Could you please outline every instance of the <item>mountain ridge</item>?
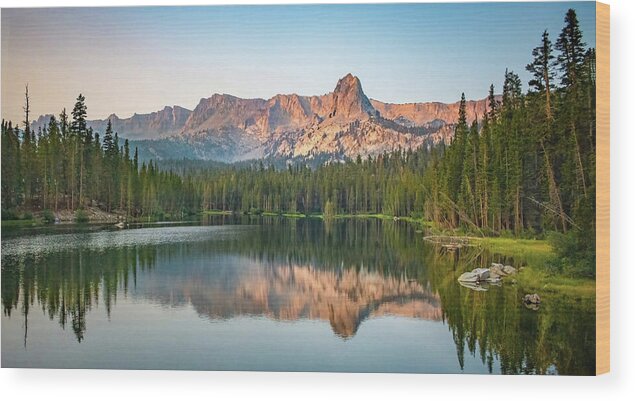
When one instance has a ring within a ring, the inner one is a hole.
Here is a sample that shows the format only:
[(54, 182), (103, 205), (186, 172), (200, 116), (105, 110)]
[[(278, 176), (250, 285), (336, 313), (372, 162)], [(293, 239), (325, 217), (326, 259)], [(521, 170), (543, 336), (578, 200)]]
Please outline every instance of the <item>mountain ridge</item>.
[[(371, 156), (398, 149), (415, 149), (421, 146), (450, 141), (458, 115), (459, 102), (452, 103), (430, 102), (397, 104), (383, 102), (366, 96), (359, 78), (350, 73), (338, 80), (333, 91), (322, 95), (307, 96), (295, 94), (278, 94), (268, 99), (256, 98), (246, 99), (227, 94), (216, 94), (201, 99), (193, 110), (177, 106), (167, 106), (153, 113), (139, 114), (123, 119), (113, 114), (105, 119), (87, 121), (88, 125), (98, 132), (103, 132), (108, 121), (112, 120), (113, 128), (122, 137), (134, 141), (142, 158), (166, 159), (183, 157), (231, 162), (268, 157), (295, 158), (310, 158), (326, 154), (330, 160), (342, 160), (359, 156)], [(471, 121), (484, 115), (487, 109), (487, 99), (467, 101), (467, 118)], [(43, 115), (33, 122), (33, 129), (47, 125), (51, 115)]]

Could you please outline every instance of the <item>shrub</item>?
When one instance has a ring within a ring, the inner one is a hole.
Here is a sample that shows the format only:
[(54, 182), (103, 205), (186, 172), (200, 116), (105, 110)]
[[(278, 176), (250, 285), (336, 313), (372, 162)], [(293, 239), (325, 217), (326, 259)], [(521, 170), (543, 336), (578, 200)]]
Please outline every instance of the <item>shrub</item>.
[(47, 209), (43, 211), (43, 219), (45, 223), (54, 223), (55, 221), (55, 216), (52, 211)]
[(589, 235), (580, 230), (574, 230), (566, 234), (556, 233), (550, 233), (548, 237), (549, 242), (553, 247), (557, 256), (555, 260), (551, 263), (552, 268), (559, 272), (573, 276), (580, 276), (595, 277), (595, 240), (594, 236)]
[(257, 215), (261, 215), (263, 214), (263, 210), (259, 208), (251, 207), (253, 208), (250, 208), (248, 213), (247, 214)]
[(75, 211), (74, 219), (76, 223), (86, 223), (89, 221), (89, 217), (87, 213), (82, 209)]
[(19, 216), (15, 209), (2, 209), (2, 217), (1, 215), (2, 220), (16, 220), (20, 217)]
[(33, 214), (30, 212), (28, 211), (23, 213), (22, 218), (24, 220), (32, 220), (33, 218)]

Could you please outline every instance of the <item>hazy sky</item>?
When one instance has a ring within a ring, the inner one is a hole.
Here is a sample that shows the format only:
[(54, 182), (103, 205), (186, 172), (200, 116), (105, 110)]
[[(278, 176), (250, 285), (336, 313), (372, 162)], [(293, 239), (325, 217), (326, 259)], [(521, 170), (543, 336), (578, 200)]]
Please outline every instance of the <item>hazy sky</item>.
[(349, 72), (359, 76), (367, 96), (387, 102), (456, 101), (463, 90), (468, 98), (485, 98), (490, 82), (500, 88), (505, 67), (515, 71), (527, 82), (525, 67), (544, 29), (548, 29), (554, 42), (562, 29), (564, 15), (569, 7), (576, 8), (587, 45), (595, 46), (595, 6), (593, 2), (544, 3), (476, 3), (357, 5), (164, 7), (2, 9), (2, 118), (22, 121), (24, 84), (29, 83), (33, 118), (45, 113), (59, 113), (63, 107), (71, 109), (78, 92), (86, 95), (89, 118), (103, 118), (113, 112), (122, 117), (154, 111), (175, 104), (192, 109), (201, 98), (217, 93), (227, 93), (242, 97), (268, 98), (277, 93), (322, 94), (333, 90), (338, 79)]

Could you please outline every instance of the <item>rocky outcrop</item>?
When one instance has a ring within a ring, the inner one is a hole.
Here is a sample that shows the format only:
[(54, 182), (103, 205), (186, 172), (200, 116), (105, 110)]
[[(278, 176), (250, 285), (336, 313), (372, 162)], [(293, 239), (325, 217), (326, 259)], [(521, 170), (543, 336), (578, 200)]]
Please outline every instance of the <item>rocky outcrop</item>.
[(517, 270), (513, 266), (500, 264), (501, 263), (492, 263), (490, 268), (477, 268), (469, 272), (465, 272), (459, 276), (458, 281), (461, 285), (475, 290), (486, 291), (488, 284), (499, 284), (504, 277), (510, 276), (516, 274)]
[[(385, 103), (373, 99), (371, 102), (374, 108), (384, 117), (395, 121), (405, 126), (421, 126), (435, 121), (442, 124), (453, 124), (457, 122), (458, 116), (459, 102), (447, 104), (438, 102), (417, 103), (395, 104)], [(487, 98), (482, 100), (470, 101), (466, 101), (466, 114), (468, 122), (481, 119), (487, 111)]]
[(338, 82), (333, 93), (333, 105), (327, 117), (341, 121), (348, 122), (358, 120), (365, 120), (372, 116), (377, 116), (377, 112), (372, 105), (370, 101), (363, 92), (360, 80), (356, 77), (349, 73)]

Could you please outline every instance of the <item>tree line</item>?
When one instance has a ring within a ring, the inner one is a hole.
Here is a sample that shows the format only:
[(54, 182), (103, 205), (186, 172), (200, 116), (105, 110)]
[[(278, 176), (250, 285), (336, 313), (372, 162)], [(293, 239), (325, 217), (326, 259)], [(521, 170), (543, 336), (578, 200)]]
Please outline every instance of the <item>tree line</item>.
[(64, 109), (57, 118), (52, 116), (47, 127), (41, 128), (36, 132), (29, 126), (29, 96), (27, 87), (25, 94), (25, 118), (22, 129), (10, 122), (2, 120), (2, 209), (3, 219), (17, 218), (18, 210), (41, 211), (77, 210), (92, 206), (111, 212), (115, 211), (131, 216), (142, 216), (154, 214), (162, 208), (174, 210), (184, 203), (192, 191), (187, 187), (188, 181), (171, 172), (160, 171), (153, 161), (139, 165), (137, 149), (131, 154), (127, 138), (122, 145), (117, 133), (113, 133), (110, 121), (102, 138), (86, 124), (87, 109), (84, 96), (79, 95), (70, 116)]

